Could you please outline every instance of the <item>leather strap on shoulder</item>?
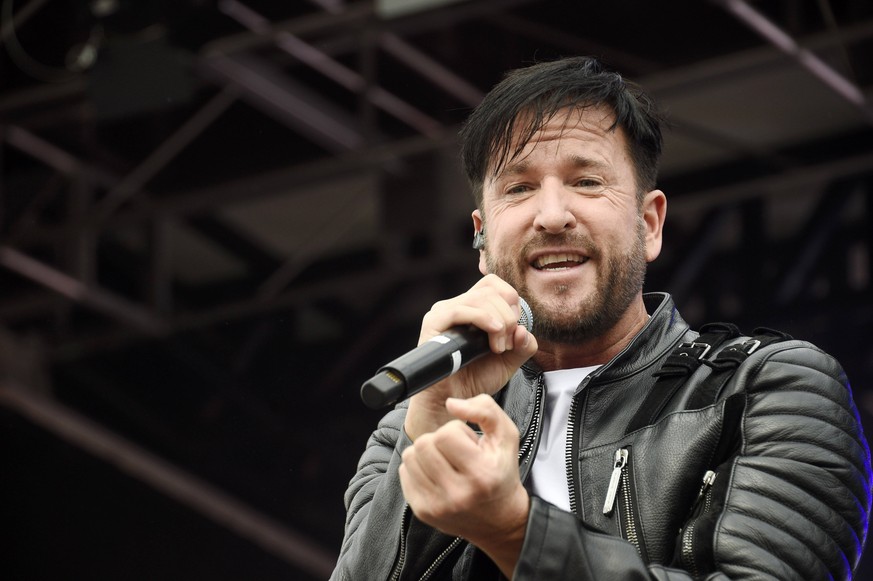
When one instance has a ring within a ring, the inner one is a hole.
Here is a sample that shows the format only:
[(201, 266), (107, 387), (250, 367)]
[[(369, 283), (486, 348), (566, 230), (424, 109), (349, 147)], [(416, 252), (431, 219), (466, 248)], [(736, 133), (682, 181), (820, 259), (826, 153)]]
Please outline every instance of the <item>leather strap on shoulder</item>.
[(714, 358), (703, 363), (712, 368), (712, 372), (704, 379), (691, 396), (687, 405), (687, 409), (698, 409), (714, 403), (718, 398), (724, 386), (739, 366), (754, 352), (771, 344), (792, 339), (789, 334), (763, 327), (759, 327), (754, 330), (751, 337), (745, 341), (731, 345), (725, 348)]
[(712, 323), (702, 326), (698, 338), (691, 342), (682, 343), (675, 348), (655, 375), (658, 379), (626, 428), (626, 434), (653, 423), (676, 392), (703, 362), (708, 355), (726, 342), (741, 335), (740, 331), (735, 325), (728, 323)]

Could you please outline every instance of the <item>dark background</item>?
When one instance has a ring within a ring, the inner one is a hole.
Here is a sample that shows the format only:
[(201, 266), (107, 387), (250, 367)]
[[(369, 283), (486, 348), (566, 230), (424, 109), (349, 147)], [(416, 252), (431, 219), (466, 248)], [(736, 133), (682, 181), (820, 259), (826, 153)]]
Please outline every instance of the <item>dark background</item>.
[(648, 88), (670, 116), (661, 186), (670, 198), (664, 252), (650, 270), (647, 288), (671, 291), (691, 324), (730, 319), (748, 330), (760, 325), (780, 328), (838, 355), (849, 375), (868, 434), (873, 403), (873, 108), (873, 4), (866, 0), (691, 2), (436, 1), (398, 14), (389, 3), (334, 0), (266, 1), (0, 0), (0, 532), (0, 568), (3, 579), (326, 579), (342, 540), (344, 488), (379, 414), (363, 407), (357, 389), (379, 366), (414, 345), (421, 316), (434, 301), (459, 293), (477, 279), (476, 253), (470, 249), (472, 201), (457, 168), (455, 134), (469, 111), (507, 69), (560, 56), (594, 54)]

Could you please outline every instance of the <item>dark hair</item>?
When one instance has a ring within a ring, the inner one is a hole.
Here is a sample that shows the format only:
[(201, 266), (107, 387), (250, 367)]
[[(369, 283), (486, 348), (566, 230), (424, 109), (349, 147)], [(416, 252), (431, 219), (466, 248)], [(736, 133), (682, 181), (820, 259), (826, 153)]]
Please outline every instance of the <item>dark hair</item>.
[[(626, 135), (640, 196), (655, 187), (662, 146), (661, 121), (653, 101), (634, 83), (624, 80), (620, 74), (606, 70), (600, 62), (591, 57), (573, 57), (550, 62), (544, 62), (509, 72), (485, 97), (472, 113), (460, 133), (462, 163), (473, 191), (477, 206), (481, 208), (484, 183), (489, 166), (495, 173), (518, 155), (527, 143), (556, 113), (567, 108), (582, 108), (605, 105), (611, 108), (616, 118), (610, 130), (620, 126)], [(513, 147), (513, 135), (517, 131), (522, 139)]]

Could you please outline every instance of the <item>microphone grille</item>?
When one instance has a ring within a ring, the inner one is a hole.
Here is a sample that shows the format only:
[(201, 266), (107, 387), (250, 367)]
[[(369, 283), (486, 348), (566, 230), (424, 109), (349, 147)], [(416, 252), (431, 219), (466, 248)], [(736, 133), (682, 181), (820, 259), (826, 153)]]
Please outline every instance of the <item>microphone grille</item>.
[(524, 326), (528, 332), (531, 332), (533, 327), (533, 318), (531, 310), (529, 305), (523, 298), (519, 298), (520, 316), (517, 324)]

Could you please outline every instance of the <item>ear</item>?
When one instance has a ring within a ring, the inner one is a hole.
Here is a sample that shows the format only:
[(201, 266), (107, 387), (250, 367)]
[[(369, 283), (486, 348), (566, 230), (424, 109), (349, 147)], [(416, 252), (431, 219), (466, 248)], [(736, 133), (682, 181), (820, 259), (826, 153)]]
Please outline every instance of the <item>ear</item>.
[(645, 236), (646, 258), (647, 262), (652, 262), (659, 256), (662, 246), (663, 227), (666, 219), (666, 210), (667, 202), (665, 194), (660, 190), (653, 190), (644, 195), (641, 215), (645, 228)]
[[(484, 227), (484, 222), (480, 210), (477, 209), (472, 212), (472, 217), (474, 229), (474, 235), (477, 233), (482, 232)], [(479, 270), (483, 275), (487, 275), (488, 271), (485, 256), (486, 249), (484, 247), (479, 249)]]

